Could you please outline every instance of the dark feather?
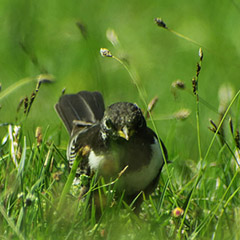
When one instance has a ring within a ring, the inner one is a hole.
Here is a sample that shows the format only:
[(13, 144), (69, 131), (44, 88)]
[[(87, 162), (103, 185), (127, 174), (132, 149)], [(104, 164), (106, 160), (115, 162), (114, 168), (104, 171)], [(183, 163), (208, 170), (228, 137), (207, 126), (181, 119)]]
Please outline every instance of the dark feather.
[(93, 124), (102, 119), (105, 110), (103, 97), (102, 96), (99, 92), (94, 92), (82, 91), (76, 94), (64, 95), (60, 98), (58, 103), (54, 106), (57, 112), (63, 121), (70, 135), (73, 129), (73, 128), (76, 124), (73, 123), (74, 120), (78, 120), (84, 122), (88, 125), (92, 123)]

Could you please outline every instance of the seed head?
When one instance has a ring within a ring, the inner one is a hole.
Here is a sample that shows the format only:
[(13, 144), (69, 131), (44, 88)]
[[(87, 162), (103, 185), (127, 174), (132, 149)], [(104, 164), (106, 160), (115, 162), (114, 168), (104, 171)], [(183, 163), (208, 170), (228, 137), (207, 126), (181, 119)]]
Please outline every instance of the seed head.
[(202, 61), (203, 57), (203, 53), (202, 48), (199, 48), (199, 53), (200, 61)]
[(160, 18), (155, 18), (154, 20), (156, 24), (160, 27), (167, 29), (167, 27), (163, 20)]
[(201, 67), (199, 63), (197, 63), (197, 66), (196, 75), (198, 78), (201, 68)]
[(52, 176), (55, 181), (59, 181), (61, 176), (63, 173), (61, 171), (57, 171), (57, 172), (52, 173)]
[(63, 88), (61, 94), (64, 95), (66, 90), (66, 88)]
[(24, 113), (27, 113), (28, 106), (29, 104), (27, 95), (24, 99)]
[(114, 30), (109, 28), (108, 30), (107, 28), (106, 35), (107, 39), (112, 43), (112, 45), (116, 47), (118, 44), (119, 46), (119, 42), (118, 37), (115, 31)]
[(185, 89), (185, 83), (184, 82), (180, 80), (177, 80), (173, 82), (171, 86), (174, 88), (183, 89)]
[(196, 95), (197, 93), (197, 81), (195, 77), (194, 76), (192, 80), (193, 94)]
[(221, 135), (221, 132), (219, 131), (217, 132), (218, 127), (217, 126), (211, 118), (209, 121), (212, 126), (213, 127), (208, 127), (210, 131), (213, 131), (211, 132), (216, 133), (216, 131), (218, 135)]
[(37, 146), (40, 146), (42, 142), (42, 128), (41, 127), (37, 127), (36, 130), (35, 135), (37, 142)]
[(37, 84), (36, 91), (40, 90), (39, 89), (41, 84), (44, 83), (53, 83), (55, 79), (55, 77), (51, 74), (44, 73), (46, 74), (41, 74), (36, 77), (37, 81)]
[(104, 57), (112, 57), (112, 56), (111, 52), (107, 49), (105, 48), (101, 48), (100, 51), (101, 56)]
[(235, 93), (235, 89), (229, 84), (222, 84), (218, 92), (219, 103), (219, 107), (218, 112), (221, 114), (225, 114), (223, 113), (227, 110), (226, 109), (233, 98)]
[(149, 103), (147, 109), (147, 118), (151, 117), (150, 116), (150, 114), (155, 106), (158, 100), (158, 98), (156, 95)]
[(19, 102), (18, 106), (17, 107), (17, 111), (18, 113), (21, 108), (24, 102), (24, 98), (22, 98)]
[(178, 112), (174, 113), (174, 117), (178, 120), (184, 120), (188, 118), (190, 116), (191, 112), (189, 109), (180, 109)]

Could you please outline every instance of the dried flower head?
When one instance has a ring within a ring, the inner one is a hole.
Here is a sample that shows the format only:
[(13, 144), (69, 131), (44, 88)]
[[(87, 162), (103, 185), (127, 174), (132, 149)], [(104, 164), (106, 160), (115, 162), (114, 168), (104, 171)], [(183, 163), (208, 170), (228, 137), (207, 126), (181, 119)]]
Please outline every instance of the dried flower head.
[(160, 27), (167, 29), (167, 27), (163, 20), (160, 18), (155, 18), (154, 20), (156, 24)]
[(228, 106), (228, 105), (234, 96), (235, 92), (233, 87), (231, 85), (227, 84), (222, 84), (218, 92), (219, 103), (219, 107), (218, 111), (220, 114), (224, 114), (225, 111)]
[(101, 48), (100, 51), (101, 56), (104, 57), (112, 57), (112, 56), (111, 52), (107, 49), (105, 48)]
[(174, 113), (174, 118), (176, 118), (178, 120), (184, 120), (188, 118), (190, 116), (191, 112), (189, 109), (180, 109), (178, 112)]
[(147, 109), (147, 118), (151, 117), (150, 116), (150, 114), (155, 106), (158, 100), (158, 98), (156, 95), (149, 103)]
[(178, 79), (179, 80), (174, 81), (171, 86), (173, 87), (171, 88), (185, 89), (185, 83), (182, 81)]
[(37, 142), (37, 146), (40, 146), (42, 142), (42, 128), (41, 127), (37, 127), (36, 130), (35, 135)]
[(108, 30), (107, 28), (106, 35), (107, 39), (111, 42), (114, 47), (115, 45), (115, 47), (119, 45), (119, 42), (118, 37), (115, 31), (114, 30), (109, 28)]

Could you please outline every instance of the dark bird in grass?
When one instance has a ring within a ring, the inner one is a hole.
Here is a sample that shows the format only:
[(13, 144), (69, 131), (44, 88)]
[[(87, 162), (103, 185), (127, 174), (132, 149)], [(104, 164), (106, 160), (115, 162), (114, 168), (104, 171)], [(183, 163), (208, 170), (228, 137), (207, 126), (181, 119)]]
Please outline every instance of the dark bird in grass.
[[(82, 91), (76, 94), (63, 95), (59, 100), (55, 107), (70, 135), (70, 139), (67, 152), (70, 168), (77, 157), (81, 157), (81, 161), (77, 171), (75, 180), (80, 179), (82, 175), (93, 176), (94, 173), (104, 178), (105, 182), (114, 180), (118, 177), (120, 172), (123, 172), (116, 183), (116, 192), (121, 194), (124, 193), (124, 199), (127, 203), (131, 203), (142, 191), (147, 195), (153, 192), (157, 185), (162, 168), (164, 164), (164, 155), (167, 159), (167, 151), (162, 141), (160, 146), (158, 138), (154, 131), (147, 127), (145, 119), (139, 107), (135, 104), (127, 102), (118, 102), (111, 105), (105, 109), (103, 97), (99, 92), (94, 92)], [(84, 195), (88, 190), (89, 186), (83, 185), (81, 195)], [(136, 202), (141, 203), (142, 199), (141, 196)]]

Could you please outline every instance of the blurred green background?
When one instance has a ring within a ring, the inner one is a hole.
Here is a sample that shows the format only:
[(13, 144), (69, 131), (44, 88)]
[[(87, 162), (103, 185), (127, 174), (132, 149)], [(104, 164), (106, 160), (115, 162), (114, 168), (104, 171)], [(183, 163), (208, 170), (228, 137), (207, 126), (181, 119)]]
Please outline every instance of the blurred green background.
[[(190, 158), (197, 159), (197, 145), (195, 112), (196, 104), (195, 99), (191, 94), (191, 80), (196, 72), (196, 64), (199, 60), (198, 53), (199, 46), (181, 38), (164, 29), (158, 27), (154, 22), (154, 17), (160, 17), (164, 20), (168, 27), (200, 43), (204, 53), (204, 57), (199, 80), (199, 93), (202, 98), (214, 107), (217, 111), (213, 111), (207, 106), (200, 103), (200, 130), (203, 141), (203, 151), (207, 147), (211, 139), (212, 134), (208, 129), (208, 119), (212, 118), (217, 121), (219, 117), (217, 112), (219, 104), (218, 93), (221, 84), (228, 83), (236, 92), (240, 86), (240, 60), (239, 56), (240, 46), (240, 1), (235, 0), (215, 1), (204, 0), (170, 1), (161, 0), (155, 1), (131, 0), (115, 1), (71, 0), (67, 1), (59, 0), (20, 0), (1, 0), (0, 9), (0, 81), (2, 88), (0, 95), (9, 87), (22, 79), (29, 78), (35, 78), (42, 73), (47, 72), (55, 77), (54, 83), (42, 85), (33, 105), (29, 115), (23, 123), (29, 137), (33, 137), (37, 126), (42, 126), (45, 132), (48, 126), (48, 133), (54, 137), (62, 125), (54, 110), (54, 106), (61, 94), (62, 89), (66, 88), (66, 93), (73, 93), (83, 90), (97, 90), (103, 93), (106, 105), (119, 101), (129, 101), (138, 103), (144, 109), (138, 92), (133, 84), (129, 75), (119, 63), (109, 58), (102, 58), (99, 53), (100, 48), (106, 47), (115, 55), (121, 58), (125, 58), (136, 72), (147, 93), (146, 99), (148, 103), (154, 96), (158, 96), (159, 100), (154, 110), (153, 115), (159, 134), (166, 144), (171, 158), (178, 156), (182, 159)], [(17, 107), (21, 99), (27, 96), (30, 97), (36, 86), (36, 82), (30, 82), (1, 98), (0, 123), (16, 123), (23, 118), (23, 109), (17, 114)], [(172, 114), (182, 108), (189, 108), (192, 113), (188, 119), (184, 121), (170, 120)], [(171, 91), (171, 85), (177, 78), (185, 82), (187, 90), (177, 92), (176, 100)], [(114, 30), (119, 40), (118, 46), (113, 46), (106, 36), (106, 32), (109, 28)], [(7, 127), (1, 127), (0, 132), (1, 139), (6, 133)], [(86, 29), (83, 35), (76, 23), (80, 23)], [(64, 142), (68, 140), (66, 131), (62, 129)]]

